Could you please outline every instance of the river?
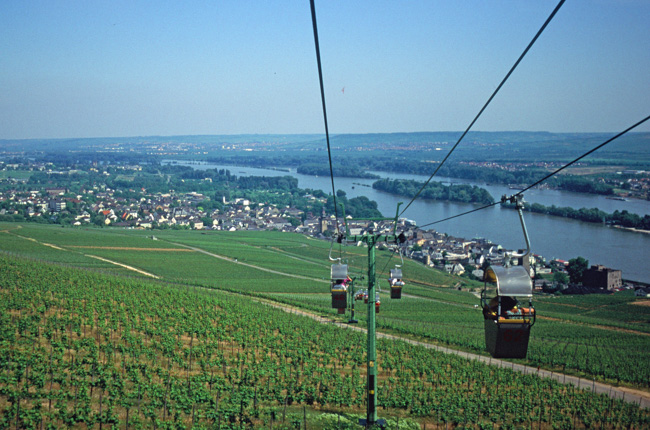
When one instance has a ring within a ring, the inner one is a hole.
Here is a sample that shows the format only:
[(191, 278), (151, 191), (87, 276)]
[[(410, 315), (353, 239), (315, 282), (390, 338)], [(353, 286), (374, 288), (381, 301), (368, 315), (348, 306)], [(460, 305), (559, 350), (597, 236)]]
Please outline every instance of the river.
[[(650, 234), (637, 233), (602, 225), (526, 212), (524, 215), (533, 253), (541, 255), (548, 259), (558, 258), (565, 260), (581, 256), (589, 260), (590, 264), (600, 264), (615, 269), (622, 270), (623, 278), (643, 282), (650, 282)], [(433, 225), (429, 228), (454, 236), (465, 238), (483, 237), (508, 249), (525, 248), (525, 242), (516, 211), (497, 206)], [(609, 213), (619, 210), (624, 210), (641, 215), (650, 214), (650, 202), (639, 200), (618, 201), (599, 196), (562, 191), (533, 189), (525, 193), (525, 202), (562, 207), (569, 206), (578, 209), (582, 207), (597, 208)], [(384, 216), (391, 217), (395, 215), (397, 203), (402, 201), (406, 204), (410, 199), (372, 189), (373, 180), (335, 177), (335, 187), (346, 192), (348, 198), (365, 196), (378, 203), (378, 207)], [(224, 165), (187, 163), (178, 161), (178, 165), (189, 165), (197, 169), (224, 168), (238, 176), (276, 176), (289, 175), (298, 179), (298, 187), (303, 188), (318, 189), (331, 193), (331, 179), (327, 177), (318, 177), (283, 171)], [(421, 225), (427, 224), (474, 209), (476, 205), (447, 202), (441, 202), (416, 199), (403, 215)], [(456, 179), (436, 177), (438, 181), (477, 185), (487, 189), (497, 201), (504, 194), (511, 195), (517, 192), (505, 186), (489, 185)], [(424, 181), (428, 177), (416, 175), (373, 172), (383, 177)]]

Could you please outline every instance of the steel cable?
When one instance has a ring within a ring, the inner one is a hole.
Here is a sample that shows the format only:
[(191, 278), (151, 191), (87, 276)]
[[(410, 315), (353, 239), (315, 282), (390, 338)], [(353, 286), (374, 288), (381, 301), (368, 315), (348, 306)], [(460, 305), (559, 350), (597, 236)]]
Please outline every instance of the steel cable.
[(338, 207), (336, 199), (336, 192), (334, 182), (333, 168), (327, 118), (326, 106), (322, 70), (318, 35), (317, 24), (314, 0), (310, 0), (311, 13), (313, 29), (319, 79), (323, 114), (329, 162), (331, 181), (332, 191), (336, 221), (336, 225), (337, 233), (339, 233), (338, 211)]
[(452, 148), (443, 159), (435, 170), (412, 199), (402, 211), (400, 216), (405, 212), (425, 188), (447, 160), (460, 143), (476, 122), (499, 91), (514, 71), (541, 34), (548, 25), (559, 10), (565, 1), (566, 0), (560, 0), (560, 1), (541, 27), (528, 45), (492, 94), (476, 116)]

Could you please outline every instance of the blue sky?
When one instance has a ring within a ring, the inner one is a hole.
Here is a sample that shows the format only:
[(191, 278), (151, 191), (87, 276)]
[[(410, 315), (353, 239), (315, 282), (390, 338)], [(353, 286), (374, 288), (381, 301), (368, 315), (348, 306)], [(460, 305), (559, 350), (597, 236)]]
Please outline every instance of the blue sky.
[[(310, 13), (309, 0), (255, 1), (25, 1), (3, 0), (0, 18), (0, 139), (256, 133), (320, 133), (324, 131)], [(464, 130), (554, 8), (556, 0), (372, 1), (316, 1), (330, 133), (353, 133)], [(564, 132), (619, 132), (650, 114), (650, 0), (568, 0), (473, 129), (478, 131), (521, 130)], [(646, 124), (637, 131), (650, 131)]]

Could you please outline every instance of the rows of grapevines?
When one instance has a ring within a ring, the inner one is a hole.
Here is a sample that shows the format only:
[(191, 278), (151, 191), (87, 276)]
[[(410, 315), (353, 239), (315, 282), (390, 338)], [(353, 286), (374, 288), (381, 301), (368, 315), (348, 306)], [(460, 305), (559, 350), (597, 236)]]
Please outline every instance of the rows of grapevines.
[[(527, 360), (529, 365), (577, 374), (611, 382), (624, 382), (643, 387), (650, 387), (650, 370), (647, 353), (650, 348), (650, 337), (638, 334), (539, 318), (532, 330)], [(449, 345), (480, 353), (485, 351), (483, 320), (480, 310), (469, 306), (405, 297), (400, 300), (392, 300), (382, 294), (380, 316), (377, 320), (378, 327), (427, 339), (445, 345)], [(281, 295), (272, 294), (273, 299), (321, 312), (330, 310), (329, 295), (305, 294)], [(366, 305), (356, 302), (356, 313), (358, 318), (365, 321)]]
[[(362, 412), (365, 400), (365, 337), (359, 333), (317, 323), (311, 319), (287, 313), (239, 296), (193, 288), (176, 288), (157, 283), (106, 276), (0, 257), (0, 428), (26, 428), (111, 425), (121, 427), (230, 428), (266, 426), (273, 417), (280, 422), (280, 411), (299, 405), (315, 411)], [(608, 428), (650, 425), (648, 410), (530, 376), (495, 368), (399, 342), (380, 341), (378, 347), (380, 409), (387, 415), (418, 416), (434, 422), (475, 428), (512, 426), (569, 428), (596, 427)]]
[(538, 320), (531, 338), (528, 359), (532, 364), (559, 370), (572, 369), (583, 375), (616, 382), (622, 381), (644, 387), (650, 387), (650, 367), (638, 363), (647, 363), (648, 357), (647, 351), (650, 350), (650, 336), (592, 327), (556, 321)]
[(543, 315), (579, 323), (602, 326), (607, 326), (642, 332), (650, 333), (650, 310), (645, 306), (634, 305), (635, 296), (621, 296), (620, 300), (597, 294), (594, 300), (577, 299), (575, 305), (570, 305), (545, 298), (536, 302), (536, 308)]
[[(336, 332), (315, 324), (308, 332), (295, 317), (232, 296), (224, 300), (203, 291), (172, 290), (149, 284), (133, 283), (54, 270), (41, 270), (37, 273), (29, 266), (8, 264), (4, 285), (3, 327), (12, 328), (2, 333), (7, 360), (3, 366), (2, 392), (8, 406), (4, 415), (4, 424), (9, 427), (13, 421), (25, 427), (34, 427), (44, 420), (56, 426), (83, 423), (115, 424), (122, 421), (135, 425), (154, 426), (161, 422), (204, 424), (224, 419), (223, 425), (252, 422), (264, 403), (278, 404), (298, 402), (340, 405), (350, 403), (344, 392), (363, 383), (356, 369), (345, 370), (357, 377), (343, 379), (343, 364), (362, 360), (361, 338), (351, 346)], [(328, 345), (327, 352), (309, 343)], [(309, 380), (324, 381), (313, 385), (305, 385)], [(357, 406), (362, 398), (355, 396)]]

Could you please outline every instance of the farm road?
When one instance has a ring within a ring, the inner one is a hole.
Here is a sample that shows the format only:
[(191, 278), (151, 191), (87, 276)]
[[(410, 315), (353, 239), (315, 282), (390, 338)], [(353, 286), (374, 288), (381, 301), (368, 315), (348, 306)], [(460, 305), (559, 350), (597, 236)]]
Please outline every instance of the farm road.
[(110, 260), (97, 256), (88, 254), (84, 254), (84, 257), (85, 256), (96, 259), (113, 264), (144, 275), (157, 279), (161, 278), (160, 277), (156, 275), (150, 273), (125, 264)]
[(266, 272), (294, 278), (308, 280), (314, 282), (318, 282), (330, 284), (328, 280), (318, 279), (300, 275), (286, 273), (262, 267), (247, 263), (240, 262), (235, 259), (212, 253), (199, 248), (188, 245), (183, 244), (174, 242), (169, 242), (169, 243), (177, 246), (184, 247), (203, 254), (226, 261), (236, 264), (242, 265), (262, 271)]
[[(126, 269), (157, 279), (161, 277), (145, 271), (122, 263), (103, 258), (98, 256), (87, 254), (82, 254), (84, 256), (102, 261), (125, 268)], [(34, 242), (44, 246), (50, 247), (57, 250), (64, 251), (69, 251), (66, 249), (49, 243), (41, 242), (33, 238), (28, 237), (17, 234), (12, 232), (8, 230), (2, 230), (3, 233), (11, 234), (20, 238)], [(76, 247), (79, 248), (102, 248), (100, 247)], [(22, 228), (21, 226), (18, 226), (17, 229)], [(75, 248), (73, 245), (71, 248)], [(76, 250), (71, 252), (77, 252)]]
[[(600, 394), (605, 394), (612, 398), (621, 400), (638, 405), (644, 408), (650, 408), (650, 393), (623, 387), (618, 387), (590, 380), (506, 361), (476, 354), (457, 350), (425, 342), (410, 339), (377, 331), (377, 337), (381, 338), (401, 341), (446, 353), (453, 354), (472, 360), (477, 360), (489, 365), (513, 369), (511, 370), (526, 374), (535, 374), (540, 377), (553, 379), (564, 384), (571, 384), (581, 389), (590, 390)], [(333, 324), (347, 330), (352, 330), (367, 333), (367, 329), (357, 326), (350, 325), (344, 322), (334, 320), (327, 316), (322, 316), (306, 311), (266, 300), (259, 300), (268, 305), (280, 309), (286, 312), (306, 316), (324, 324)]]

